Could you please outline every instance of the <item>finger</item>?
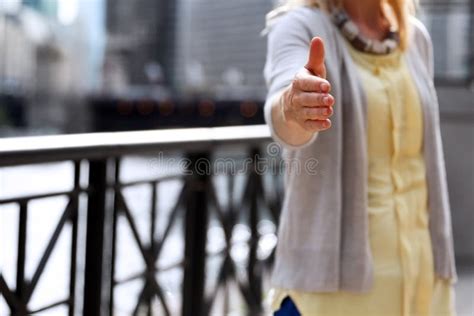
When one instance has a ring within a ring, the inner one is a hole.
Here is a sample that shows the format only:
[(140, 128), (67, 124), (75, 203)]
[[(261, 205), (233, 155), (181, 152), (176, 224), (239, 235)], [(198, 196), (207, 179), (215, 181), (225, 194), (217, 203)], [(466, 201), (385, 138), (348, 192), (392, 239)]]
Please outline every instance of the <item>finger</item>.
[(323, 131), (329, 129), (331, 126), (331, 121), (328, 119), (324, 119), (326, 120), (306, 120), (304, 123), (304, 128), (309, 131)]
[(325, 120), (329, 118), (333, 113), (333, 111), (331, 107), (315, 107), (311, 108), (304, 108), (302, 109), (303, 117), (308, 120)]
[(314, 75), (324, 78), (326, 78), (326, 69), (324, 64), (325, 52), (324, 43), (322, 39), (318, 37), (314, 37), (311, 42), (309, 56), (308, 61), (305, 67), (307, 69)]
[(307, 74), (300, 72), (295, 78), (293, 82), (294, 87), (299, 90), (307, 92), (318, 92), (327, 93), (331, 91), (331, 84), (325, 79), (312, 75), (309, 73)]
[(306, 92), (301, 92), (297, 94), (296, 94), (293, 99), (294, 104), (298, 104), (298, 105), (307, 107), (326, 106), (331, 106), (335, 103), (334, 98), (332, 95), (324, 93)]

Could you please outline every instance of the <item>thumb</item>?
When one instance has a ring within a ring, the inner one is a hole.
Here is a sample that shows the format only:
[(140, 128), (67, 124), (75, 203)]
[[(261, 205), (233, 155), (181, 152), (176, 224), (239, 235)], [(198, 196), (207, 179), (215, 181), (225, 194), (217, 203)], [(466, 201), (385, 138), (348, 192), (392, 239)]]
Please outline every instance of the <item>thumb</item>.
[(307, 64), (306, 63), (305, 68), (315, 75), (326, 79), (326, 68), (324, 64), (325, 53), (324, 44), (323, 40), (318, 37), (314, 37), (311, 42), (309, 56)]

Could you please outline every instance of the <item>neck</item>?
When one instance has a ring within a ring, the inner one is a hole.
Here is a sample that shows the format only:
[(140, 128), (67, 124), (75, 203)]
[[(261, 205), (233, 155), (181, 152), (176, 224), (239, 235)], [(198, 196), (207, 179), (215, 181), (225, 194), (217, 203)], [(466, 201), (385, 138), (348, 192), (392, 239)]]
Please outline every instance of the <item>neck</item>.
[(362, 22), (367, 25), (373, 24), (380, 20), (383, 16), (382, 11), (382, 0), (360, 0), (356, 1), (352, 0), (342, 0), (343, 6), (352, 19), (357, 22)]
[(382, 4), (382, 0), (360, 0), (356, 1), (352, 0), (342, 0), (342, 4), (345, 10), (350, 17), (367, 36), (374, 38), (383, 38), (389, 26), (387, 21), (383, 13)]

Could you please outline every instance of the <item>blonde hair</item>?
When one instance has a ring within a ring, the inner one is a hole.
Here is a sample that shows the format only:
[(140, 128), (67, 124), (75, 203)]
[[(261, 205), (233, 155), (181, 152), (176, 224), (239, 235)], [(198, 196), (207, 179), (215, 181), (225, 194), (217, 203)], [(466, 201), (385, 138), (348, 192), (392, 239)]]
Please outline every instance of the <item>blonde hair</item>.
[[(407, 48), (409, 35), (409, 19), (415, 12), (417, 0), (382, 0), (382, 5), (386, 16), (390, 23), (394, 23), (398, 29), (400, 40), (400, 45), (403, 50)], [(334, 7), (342, 5), (342, 0), (287, 0), (284, 4), (270, 12), (267, 16), (267, 24), (270, 24), (275, 17), (280, 15), (284, 12), (286, 12), (297, 6), (304, 6), (317, 7), (323, 10), (329, 10)]]

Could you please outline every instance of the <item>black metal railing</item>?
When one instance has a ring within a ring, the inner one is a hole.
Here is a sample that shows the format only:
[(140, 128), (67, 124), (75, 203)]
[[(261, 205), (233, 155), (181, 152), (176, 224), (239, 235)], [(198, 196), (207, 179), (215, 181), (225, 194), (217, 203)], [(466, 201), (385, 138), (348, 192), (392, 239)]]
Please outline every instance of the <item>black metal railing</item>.
[[(66, 306), (70, 315), (114, 315), (117, 297), (116, 288), (135, 280), (141, 280), (142, 284), (132, 315), (174, 315), (156, 274), (176, 269), (182, 269), (180, 314), (188, 316), (210, 315), (219, 292), (224, 292), (223, 309), (228, 309), (229, 288), (233, 284), (242, 297), (246, 315), (258, 315), (263, 312), (264, 276), (272, 264), (273, 253), (263, 259), (258, 254), (258, 246), (261, 236), (258, 226), (264, 216), (276, 224), (278, 217), (282, 194), (282, 186), (278, 172), (280, 164), (274, 164), (264, 173), (256, 166), (265, 154), (261, 148), (270, 142), (269, 130), (264, 126), (209, 128), (55, 136), (0, 139), (0, 167), (16, 166), (46, 163), (72, 160), (74, 172), (73, 189), (64, 191), (0, 199), (0, 206), (13, 203), (19, 205), (17, 254), (7, 254), (17, 257), (16, 284), (7, 284), (4, 276), (0, 274), (0, 290), (12, 315), (26, 315), (48, 310), (61, 305)], [(28, 221), (29, 205), (33, 200), (63, 196), (69, 200), (31, 278), (25, 276), (25, 264), (28, 260), (27, 249), (28, 225), (36, 225)], [(69, 289), (67, 297), (32, 310), (29, 303), (60, 236), (68, 224), (72, 228), (72, 237), (70, 243)], [(184, 172), (180, 172), (127, 182), (121, 178), (123, 156), (179, 150), (186, 162)], [(218, 149), (237, 148), (240, 156), (246, 157), (249, 168), (241, 174), (244, 179), (241, 197), (235, 200), (235, 173), (222, 173), (230, 185), (225, 189), (220, 188), (213, 180), (215, 176), (213, 155)], [(120, 246), (117, 239), (122, 233), (118, 221), (123, 221), (131, 232), (145, 267), (139, 272), (119, 279), (116, 273), (118, 261), (117, 250)], [(168, 214), (163, 232), (157, 237), (156, 221), (160, 219), (157, 187), (170, 181), (180, 181), (182, 186)], [(239, 223), (244, 223), (250, 232), (245, 278), (238, 276), (238, 267), (231, 254), (234, 227)], [(149, 208), (139, 210), (140, 216), (149, 215), (148, 228), (137, 225), (137, 213), (132, 213), (124, 189), (145, 185), (150, 192)], [(164, 253), (163, 248), (173, 228), (179, 221), (185, 250), (181, 259), (165, 266), (157, 264)], [(212, 216), (219, 223), (224, 233), (225, 247), (214, 253), (207, 250), (209, 221)], [(214, 256), (222, 256), (221, 265), (216, 268), (217, 282), (210, 290), (206, 272), (208, 259)], [(78, 218), (82, 212), (87, 213), (87, 227), (85, 237), (78, 233)], [(78, 244), (85, 244), (85, 264), (78, 266)], [(223, 192), (228, 196), (227, 203), (222, 203), (217, 196)], [(81, 175), (88, 172), (88, 184), (82, 184)], [(77, 278), (83, 278), (83, 287), (78, 286)], [(153, 307), (153, 301), (158, 301), (160, 308)], [(217, 313), (223, 315), (228, 312), (223, 310)], [(87, 203), (79, 203), (86, 198)]]

